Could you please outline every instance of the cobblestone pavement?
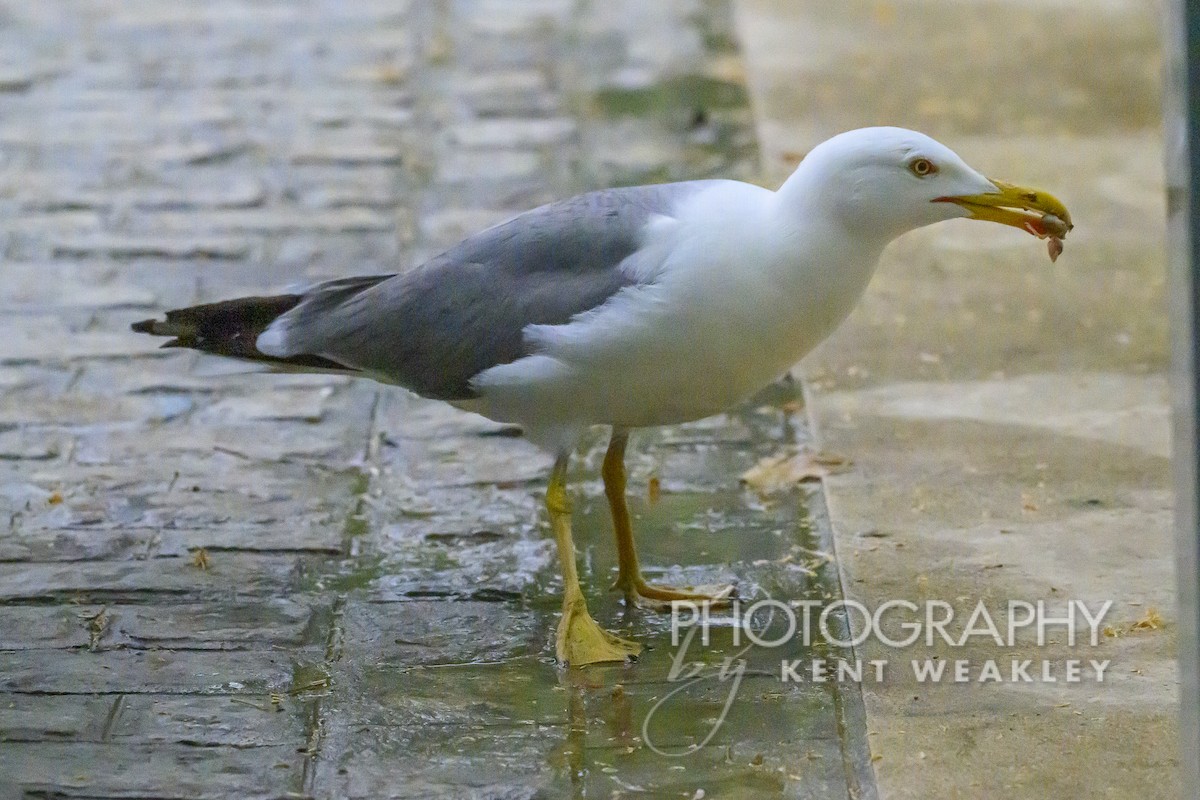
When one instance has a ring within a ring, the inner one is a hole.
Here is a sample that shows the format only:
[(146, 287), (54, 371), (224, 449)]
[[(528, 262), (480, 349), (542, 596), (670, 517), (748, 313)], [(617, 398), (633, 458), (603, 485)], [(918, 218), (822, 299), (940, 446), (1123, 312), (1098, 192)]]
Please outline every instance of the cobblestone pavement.
[[(623, 611), (604, 590), (614, 564), (592, 448), (580, 463), (579, 533), (593, 606), (602, 622), (661, 645), (636, 665), (562, 673), (553, 666), (551, 639), (558, 604), (552, 545), (538, 518), (547, 458), (488, 422), (372, 384), (325, 376), (266, 376), (188, 353), (161, 351), (127, 324), (165, 308), (350, 273), (395, 271), (515, 212), (592, 187), (712, 175), (755, 176), (753, 131), (725, 2), (544, 0), (208, 2), (82, 1), (0, 5), (0, 234), (4, 255), (0, 335), (0, 797), (331, 797), (786, 796), (872, 796), (856, 697), (833, 685), (781, 685), (777, 651), (759, 653), (724, 726), (706, 747), (685, 758), (664, 757), (705, 739), (730, 692), (714, 679), (691, 687), (642, 730), (648, 709), (672, 689), (666, 619)], [(788, 492), (765, 502), (735, 485), (740, 471), (805, 437), (794, 398), (783, 389), (746, 413), (645, 435), (632, 459), (635, 492), (661, 475), (662, 500), (637, 502), (645, 562), (671, 565), (676, 580), (738, 579), (744, 592), (799, 597), (839, 591), (820, 520), (821, 496)], [(726, 636), (705, 653), (712, 664), (733, 649)]]

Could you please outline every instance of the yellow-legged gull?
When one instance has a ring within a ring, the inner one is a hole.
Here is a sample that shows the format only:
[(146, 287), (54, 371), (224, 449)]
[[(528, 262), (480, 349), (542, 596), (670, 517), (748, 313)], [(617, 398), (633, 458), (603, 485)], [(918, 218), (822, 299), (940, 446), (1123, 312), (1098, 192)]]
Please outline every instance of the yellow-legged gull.
[(964, 216), (1012, 225), (1049, 240), (1054, 258), (1071, 223), (1064, 205), (1049, 194), (990, 180), (971, 168), (949, 149), (921, 133), (895, 128), (868, 128), (841, 134), (814, 148), (777, 192), (735, 181), (709, 180), (598, 191), (532, 210), (474, 236), (410, 272), (330, 280), (297, 293), (245, 298), (169, 311), (165, 320), (135, 323), (134, 330), (174, 337), (165, 347), (186, 347), (289, 369), (333, 370), (397, 385), (504, 422), (519, 423), (531, 439), (556, 455), (545, 498), (561, 558), (565, 594), (556, 648), (559, 659), (574, 666), (633, 657), (640, 647), (600, 629), (587, 610), (576, 571), (566, 479), (568, 457), (583, 429), (596, 423), (613, 427), (602, 473), (618, 542), (620, 587), (630, 602), (721, 599), (728, 589), (708, 593), (647, 584), (639, 569), (625, 497), (624, 451), (630, 429), (692, 420), (724, 411), (785, 372), (841, 323), (862, 294), (887, 243), (908, 230)]

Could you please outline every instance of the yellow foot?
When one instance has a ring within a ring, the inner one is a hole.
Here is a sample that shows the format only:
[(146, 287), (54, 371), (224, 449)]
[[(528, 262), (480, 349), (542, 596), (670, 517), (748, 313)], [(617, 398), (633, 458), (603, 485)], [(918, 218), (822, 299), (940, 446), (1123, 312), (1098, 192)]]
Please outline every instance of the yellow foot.
[(709, 603), (712, 608), (721, 608), (729, 606), (735, 594), (735, 587), (731, 584), (715, 584), (681, 588), (663, 585), (650, 585), (639, 577), (632, 579), (618, 578), (612, 589), (622, 591), (629, 604), (651, 609), (667, 611), (671, 609), (671, 604), (679, 600), (698, 604)]
[(564, 613), (557, 630), (556, 649), (558, 660), (574, 668), (600, 662), (625, 661), (636, 658), (642, 649), (641, 645), (614, 635), (601, 628), (589, 614), (585, 604), (571, 604)]

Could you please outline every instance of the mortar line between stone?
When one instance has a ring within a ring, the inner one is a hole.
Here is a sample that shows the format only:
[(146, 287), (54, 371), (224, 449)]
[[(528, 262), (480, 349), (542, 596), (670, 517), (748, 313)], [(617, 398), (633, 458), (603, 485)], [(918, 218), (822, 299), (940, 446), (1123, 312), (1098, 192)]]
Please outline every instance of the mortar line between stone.
[[(866, 712), (860, 684), (835, 681), (830, 684), (848, 794), (850, 800), (878, 800), (878, 790), (867, 734)], [(824, 541), (836, 567), (832, 585), (838, 599), (846, 599), (845, 582), (836, 543), (828, 501), (828, 486), (823, 478), (816, 492), (811, 494), (806, 504), (810, 522)], [(810, 439), (815, 446), (822, 438), (812, 408), (812, 392), (801, 372), (798, 382), (803, 400), (803, 407)], [(849, 645), (848, 650), (851, 659), (858, 659), (857, 649)], [(847, 617), (846, 626), (852, 624)]]

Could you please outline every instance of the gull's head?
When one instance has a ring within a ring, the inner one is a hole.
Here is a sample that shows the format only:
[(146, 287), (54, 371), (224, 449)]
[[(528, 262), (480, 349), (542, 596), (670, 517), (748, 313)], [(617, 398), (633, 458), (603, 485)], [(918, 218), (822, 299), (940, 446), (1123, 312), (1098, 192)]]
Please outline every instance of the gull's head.
[(814, 201), (845, 230), (887, 240), (913, 229), (953, 218), (981, 219), (1017, 227), (1041, 238), (1051, 236), (1061, 239), (1072, 226), (1066, 207), (1049, 193), (992, 180), (975, 171), (950, 149), (924, 134), (899, 128), (881, 127), (850, 131), (831, 138), (811, 150), (781, 192), (786, 201), (805, 206)]

